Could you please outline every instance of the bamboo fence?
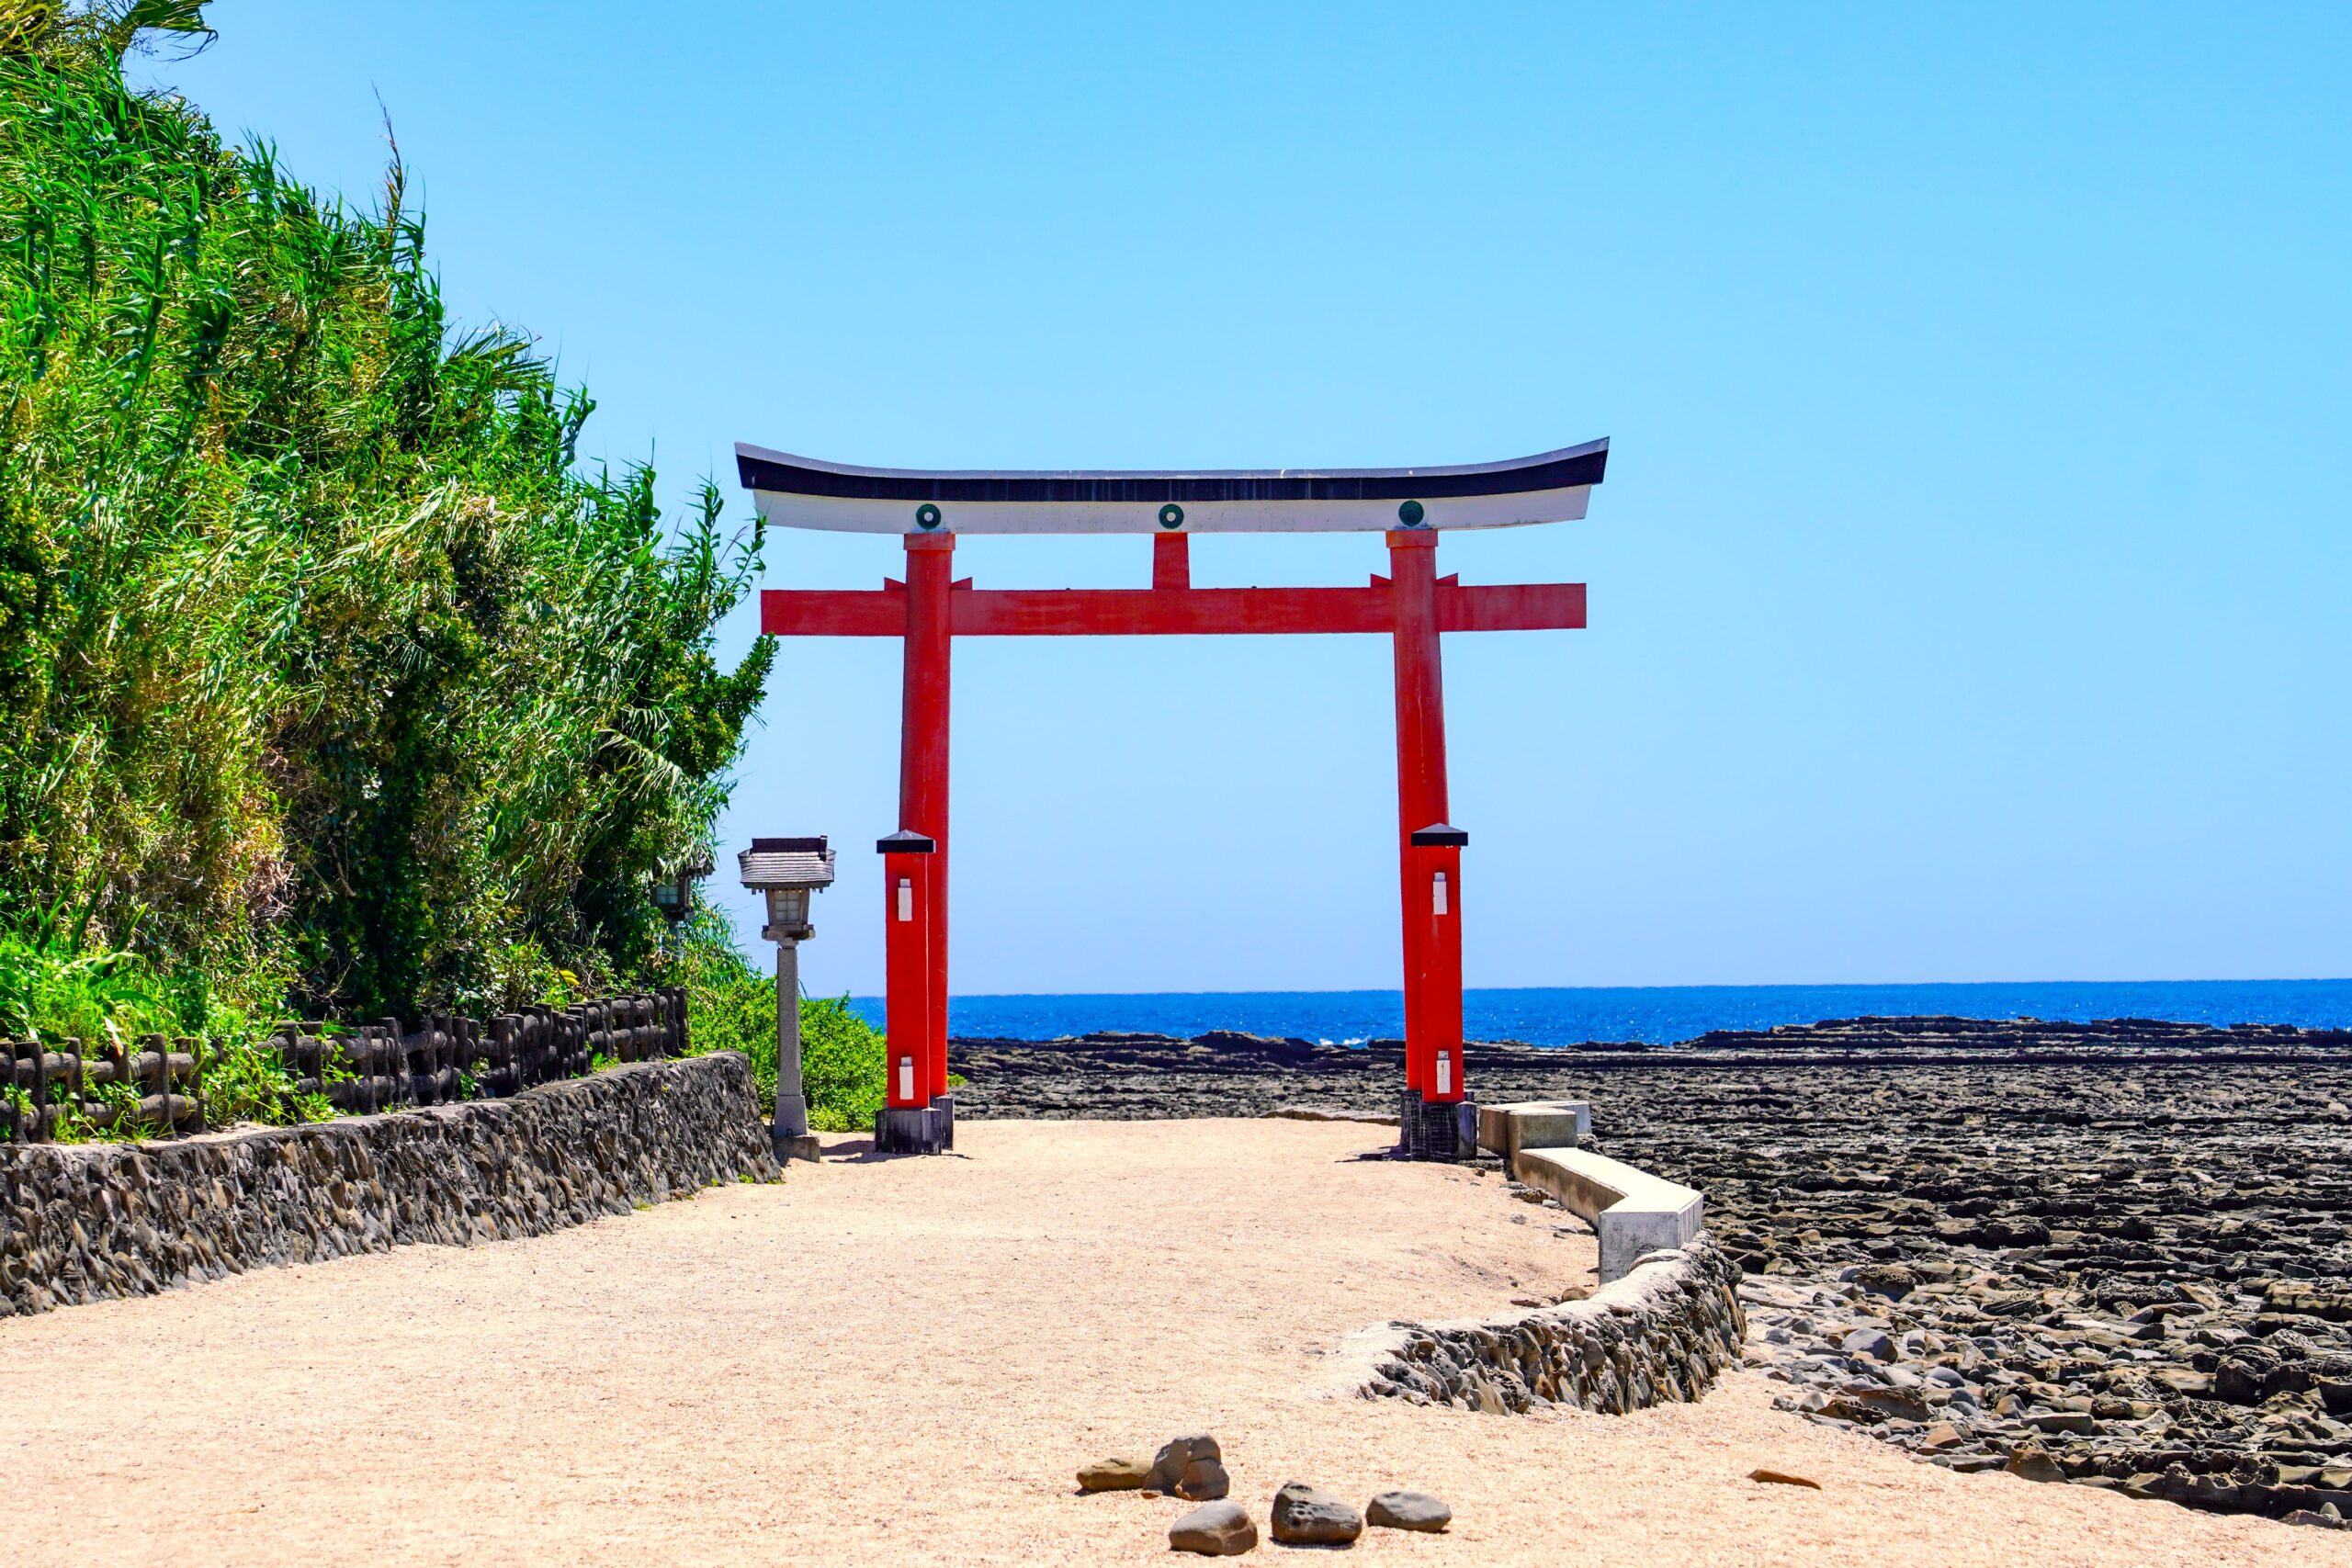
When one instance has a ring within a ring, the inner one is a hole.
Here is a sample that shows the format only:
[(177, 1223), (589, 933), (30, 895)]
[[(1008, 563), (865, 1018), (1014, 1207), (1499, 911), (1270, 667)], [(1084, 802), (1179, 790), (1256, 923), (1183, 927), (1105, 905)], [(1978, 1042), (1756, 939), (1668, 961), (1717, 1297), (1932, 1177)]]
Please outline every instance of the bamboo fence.
[[(556, 1010), (540, 1006), (481, 1021), (460, 1015), (430, 1013), (411, 1030), (395, 1018), (353, 1027), (321, 1021), (282, 1022), (264, 1043), (294, 1084), (283, 1105), (288, 1120), (302, 1120), (302, 1099), (321, 1097), (338, 1112), (358, 1114), (513, 1095), (536, 1085), (587, 1074), (600, 1062), (639, 1062), (682, 1055), (689, 1045), (684, 989), (667, 988), (601, 998)], [(101, 1135), (175, 1137), (205, 1131), (204, 1049), (200, 1040), (148, 1034), (130, 1044), (0, 1041), (0, 1142), (51, 1143), (68, 1116)]]

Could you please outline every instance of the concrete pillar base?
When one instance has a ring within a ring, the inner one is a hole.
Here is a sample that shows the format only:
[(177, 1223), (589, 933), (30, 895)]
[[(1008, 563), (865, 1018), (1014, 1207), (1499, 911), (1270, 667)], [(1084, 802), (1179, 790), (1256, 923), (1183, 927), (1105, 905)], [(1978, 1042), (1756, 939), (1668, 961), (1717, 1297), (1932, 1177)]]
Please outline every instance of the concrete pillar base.
[(946, 1152), (952, 1145), (952, 1110), (934, 1105), (924, 1107), (885, 1107), (877, 1112), (875, 1129), (875, 1152), (880, 1155), (907, 1154), (930, 1155)]
[(821, 1151), (818, 1138), (812, 1134), (792, 1134), (780, 1124), (771, 1126), (772, 1149), (777, 1164), (783, 1166), (795, 1159), (814, 1163), (820, 1161)]
[(1396, 1157), (1420, 1161), (1453, 1162), (1476, 1157), (1476, 1107), (1467, 1100), (1424, 1100), (1419, 1091), (1408, 1089), (1401, 1091), (1399, 1115), (1400, 1139)]

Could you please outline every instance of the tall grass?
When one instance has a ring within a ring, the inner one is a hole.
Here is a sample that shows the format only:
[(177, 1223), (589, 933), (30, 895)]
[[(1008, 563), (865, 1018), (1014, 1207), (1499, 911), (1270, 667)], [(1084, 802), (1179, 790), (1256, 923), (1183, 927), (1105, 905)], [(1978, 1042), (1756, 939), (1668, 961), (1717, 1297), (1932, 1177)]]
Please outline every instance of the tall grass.
[(121, 53), (151, 29), (201, 33), (202, 6), (185, 0), (80, 6), (0, 0), (0, 928), (28, 1012), (25, 1027), (50, 1028), (104, 992), (155, 1027), (225, 1036), (282, 1010), (362, 1018), (538, 1001), (559, 975), (582, 995), (634, 982), (666, 952), (649, 882), (703, 850), (771, 663), (769, 640), (722, 665), (712, 635), (757, 572), (759, 528), (730, 532), (709, 486), (677, 525), (662, 517), (650, 469), (582, 473), (575, 449), (593, 401), (559, 383), (526, 335), (500, 324), (460, 330), (448, 320), (397, 149), (373, 204), (356, 208), (303, 187), (267, 144), (230, 147), (193, 105), (125, 86)]

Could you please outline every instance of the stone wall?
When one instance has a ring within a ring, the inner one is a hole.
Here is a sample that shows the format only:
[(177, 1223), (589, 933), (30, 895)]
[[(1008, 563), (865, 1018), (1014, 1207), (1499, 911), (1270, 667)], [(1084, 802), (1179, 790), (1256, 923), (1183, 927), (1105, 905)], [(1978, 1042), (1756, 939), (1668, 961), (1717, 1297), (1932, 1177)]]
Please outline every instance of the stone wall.
[(1368, 1345), (1372, 1363), (1361, 1393), (1505, 1415), (1560, 1404), (1615, 1415), (1664, 1403), (1694, 1402), (1739, 1355), (1747, 1326), (1737, 1294), (1741, 1270), (1702, 1235), (1685, 1248), (1649, 1255), (1623, 1279), (1602, 1287), (1589, 1298), (1508, 1316), (1437, 1325), (1393, 1324), (1374, 1333), (1385, 1340)]
[(722, 1182), (778, 1177), (745, 1057), (730, 1053), (629, 1066), (533, 1089), (513, 1097), (161, 1143), (0, 1146), (0, 1316), (141, 1293), (275, 1264), (311, 1262), (414, 1243), (455, 1245), (541, 1235)]

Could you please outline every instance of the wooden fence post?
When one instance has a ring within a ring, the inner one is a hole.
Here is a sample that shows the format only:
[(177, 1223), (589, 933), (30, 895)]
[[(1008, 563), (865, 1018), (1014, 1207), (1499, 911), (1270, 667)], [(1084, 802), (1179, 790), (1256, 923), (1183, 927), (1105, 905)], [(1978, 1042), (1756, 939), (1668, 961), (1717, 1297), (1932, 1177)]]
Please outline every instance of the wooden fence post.
[(187, 1091), (185, 1097), (173, 1102), (175, 1133), (182, 1136), (201, 1134), (205, 1129), (202, 1093), (203, 1041), (198, 1036), (182, 1036), (175, 1042), (182, 1049), (172, 1055), (173, 1073), (176, 1081), (184, 1083)]
[(23, 1068), (19, 1042), (0, 1042), (0, 1059), (4, 1059), (6, 1069), (5, 1082), (0, 1082), (0, 1089), (5, 1089), (5, 1111), (7, 1122), (8, 1142), (28, 1143), (32, 1141), (26, 1129), (26, 1119), (21, 1111), (24, 1078), (28, 1076)]

